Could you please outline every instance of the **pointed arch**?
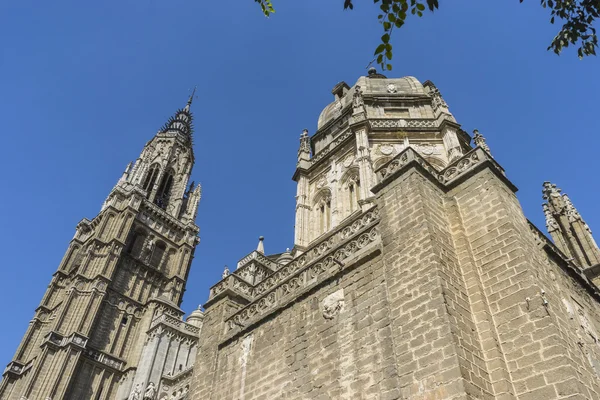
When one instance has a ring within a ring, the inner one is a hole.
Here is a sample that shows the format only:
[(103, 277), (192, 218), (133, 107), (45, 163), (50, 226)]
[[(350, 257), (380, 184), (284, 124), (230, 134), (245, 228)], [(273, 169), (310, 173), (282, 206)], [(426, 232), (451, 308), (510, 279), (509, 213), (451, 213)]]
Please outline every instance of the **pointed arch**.
[(343, 201), (343, 206), (344, 216), (347, 216), (359, 209), (360, 191), (360, 180), (359, 171), (357, 167), (349, 169), (342, 177), (340, 189), (341, 191), (340, 195)]
[(329, 231), (331, 227), (331, 191), (327, 188), (320, 190), (314, 197), (312, 210), (313, 218), (312, 224), (313, 228), (313, 239)]
[(435, 168), (435, 169), (439, 171), (443, 170), (446, 166), (446, 163), (439, 158), (437, 157), (432, 156), (431, 156), (424, 157), (425, 160)]
[(382, 167), (384, 165), (390, 161), (391, 161), (392, 157), (386, 156), (382, 156), (373, 162), (373, 170), (376, 171)]
[(135, 257), (139, 257), (142, 253), (147, 236), (147, 234), (143, 229), (138, 229), (132, 233), (127, 250), (128, 253)]
[(169, 168), (163, 176), (156, 195), (155, 200), (155, 204), (164, 209), (168, 204), (170, 197), (172, 188), (174, 182), (175, 172), (173, 168)]
[(157, 241), (157, 242), (153, 249), (152, 254), (150, 258), (150, 265), (157, 268), (159, 267), (166, 251), (167, 247), (165, 243), (161, 241)]
[(143, 182), (142, 189), (146, 190), (148, 192), (147, 196), (149, 196), (152, 191), (157, 179), (160, 172), (160, 168), (159, 164), (155, 163), (155, 164), (151, 165), (146, 174), (145, 178)]

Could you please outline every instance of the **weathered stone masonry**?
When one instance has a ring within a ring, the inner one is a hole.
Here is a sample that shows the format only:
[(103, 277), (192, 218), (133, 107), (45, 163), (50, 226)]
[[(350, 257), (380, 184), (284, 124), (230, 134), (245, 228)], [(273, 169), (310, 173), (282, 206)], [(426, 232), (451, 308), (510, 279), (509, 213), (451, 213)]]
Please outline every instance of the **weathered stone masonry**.
[[(361, 77), (365, 100), (349, 104), (349, 119), (344, 119), (344, 99), (359, 90), (339, 84), (334, 90), (336, 101), (321, 116), (319, 130), (309, 142), (304, 132), (298, 159), (297, 245), (290, 260), (263, 265), (260, 280), (248, 281), (248, 259), (259, 259), (259, 253), (244, 258), (236, 271), (211, 289), (194, 375), (192, 399), (600, 399), (600, 367), (598, 290), (592, 282), (599, 268), (591, 264), (598, 251), (587, 227), (578, 213), (561, 220), (560, 233), (568, 230), (567, 224), (579, 224), (557, 247), (526, 219), (515, 195), (516, 190), (477, 131), (475, 148), (467, 147), (444, 102), (433, 101), (430, 124), (409, 124), (405, 118), (383, 123), (370, 114), (381, 102), (395, 112), (397, 81), (382, 79), (375, 87)], [(358, 185), (374, 177), (368, 196), (360, 195), (362, 209), (340, 217), (348, 207), (338, 205), (346, 187), (336, 187), (346, 168), (353, 168), (347, 152), (360, 152), (360, 146), (368, 146), (369, 171), (359, 170)], [(434, 130), (455, 137), (436, 144)], [(556, 219), (569, 209), (552, 204)], [(387, 95), (372, 93), (382, 87), (387, 89)], [(402, 134), (390, 132), (390, 128), (402, 128)], [(329, 209), (330, 219), (320, 217)], [(330, 141), (328, 145), (318, 145), (319, 140)], [(436, 88), (429, 96), (440, 96)]]

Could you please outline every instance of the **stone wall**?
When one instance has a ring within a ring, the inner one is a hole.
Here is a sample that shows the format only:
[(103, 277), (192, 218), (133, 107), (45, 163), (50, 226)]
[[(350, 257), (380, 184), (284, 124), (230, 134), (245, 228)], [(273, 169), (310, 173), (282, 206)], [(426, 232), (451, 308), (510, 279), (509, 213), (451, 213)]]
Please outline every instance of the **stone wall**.
[(377, 241), (366, 251), (344, 259), (336, 273), (325, 275), (319, 282), (298, 290), (296, 297), (249, 318), (234, 329), (235, 317), (261, 300), (253, 299), (248, 306), (233, 292), (208, 305), (193, 381), (191, 399), (520, 399), (599, 399), (600, 348), (597, 341), (600, 323), (599, 293), (587, 277), (527, 221), (515, 195), (516, 188), (508, 181), (499, 165), (480, 149), (475, 149), (439, 173), (410, 149), (394, 158), (379, 174), (380, 182), (374, 189), (379, 217)]

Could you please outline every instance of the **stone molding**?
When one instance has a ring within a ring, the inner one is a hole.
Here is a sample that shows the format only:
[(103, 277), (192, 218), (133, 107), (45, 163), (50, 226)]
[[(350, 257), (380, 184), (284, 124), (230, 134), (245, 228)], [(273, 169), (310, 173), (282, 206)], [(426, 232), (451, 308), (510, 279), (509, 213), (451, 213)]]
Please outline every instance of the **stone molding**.
[(170, 315), (162, 314), (154, 319), (151, 323), (149, 330), (149, 336), (155, 328), (159, 326), (163, 326), (168, 329), (175, 333), (184, 335), (188, 338), (191, 337), (195, 339), (194, 342), (196, 342), (200, 332), (200, 328), (189, 324)]
[[(333, 236), (315, 246), (297, 259), (285, 266), (255, 288), (258, 296), (249, 304), (228, 317), (225, 322), (225, 336), (223, 342), (228, 341), (264, 318), (293, 301), (297, 298), (342, 272), (346, 266), (352, 266), (355, 262), (344, 263), (350, 259), (356, 259), (371, 253), (380, 247), (380, 238), (378, 227), (377, 209), (373, 209), (356, 221), (343, 227)], [(263, 288), (259, 291), (259, 286), (264, 283)]]
[(518, 189), (506, 178), (504, 170), (486, 151), (479, 147), (473, 149), (451, 163), (442, 170), (438, 171), (413, 149), (408, 147), (385, 164), (379, 167), (376, 171), (378, 182), (372, 189), (372, 192), (377, 193), (390, 182), (399, 176), (411, 166), (418, 166), (420, 170), (425, 171), (425, 175), (446, 191), (450, 189), (483, 168), (487, 166), (515, 193)]

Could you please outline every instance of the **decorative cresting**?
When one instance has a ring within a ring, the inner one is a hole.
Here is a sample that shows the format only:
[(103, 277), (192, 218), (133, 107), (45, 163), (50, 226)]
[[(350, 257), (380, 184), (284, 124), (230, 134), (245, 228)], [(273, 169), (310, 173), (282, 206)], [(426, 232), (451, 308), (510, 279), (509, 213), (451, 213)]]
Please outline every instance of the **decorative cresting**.
[(544, 182), (543, 187), (543, 199), (548, 201), (542, 205), (546, 221), (546, 226), (549, 233), (560, 250), (574, 260), (577, 265), (583, 268), (590, 267), (600, 263), (600, 252), (589, 227), (566, 194), (561, 194), (561, 190), (556, 185), (549, 182)]
[[(493, 171), (497, 173), (504, 179), (504, 170), (489, 154), (479, 147), (472, 150), (460, 158), (448, 165), (445, 169), (438, 171), (432, 166), (416, 151), (409, 147), (396, 156), (387, 163), (378, 168), (376, 172), (378, 179), (378, 183), (372, 190), (375, 192), (379, 191), (386, 183), (410, 165), (418, 165), (428, 172), (437, 181), (441, 184), (447, 186), (459, 181), (463, 177), (473, 171), (478, 167), (486, 164), (491, 166)], [(508, 180), (504, 180), (512, 187), (515, 188)]]
[[(252, 302), (226, 320), (226, 341), (240, 332), (248, 326), (258, 321), (277, 309), (284, 306), (303, 293), (318, 285), (341, 272), (344, 268), (346, 260), (363, 254), (367, 254), (379, 246), (380, 238), (378, 228), (379, 216), (377, 207), (372, 209), (358, 216), (332, 233), (326, 238), (313, 246), (300, 256), (281, 268), (249, 290)], [(226, 281), (227, 289), (231, 289), (236, 281), (230, 276)]]

